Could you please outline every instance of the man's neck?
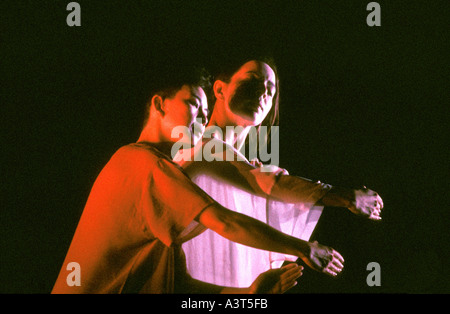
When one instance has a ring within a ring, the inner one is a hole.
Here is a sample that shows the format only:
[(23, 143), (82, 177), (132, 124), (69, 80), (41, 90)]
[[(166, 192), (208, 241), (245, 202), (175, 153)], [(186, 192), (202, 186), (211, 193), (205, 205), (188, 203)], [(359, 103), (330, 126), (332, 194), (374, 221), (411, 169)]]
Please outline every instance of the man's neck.
[(137, 141), (138, 142), (145, 142), (150, 144), (166, 155), (171, 156), (171, 150), (174, 143), (169, 141), (165, 141), (163, 138), (161, 133), (159, 132), (157, 127), (153, 127), (153, 128), (148, 125), (142, 130), (142, 131)]

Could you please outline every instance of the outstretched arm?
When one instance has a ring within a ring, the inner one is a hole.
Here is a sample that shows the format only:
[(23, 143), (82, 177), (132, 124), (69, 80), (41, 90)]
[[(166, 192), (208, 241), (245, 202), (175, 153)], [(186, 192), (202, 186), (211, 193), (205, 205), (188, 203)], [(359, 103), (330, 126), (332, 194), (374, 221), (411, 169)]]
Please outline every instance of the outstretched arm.
[(354, 214), (374, 220), (381, 220), (381, 210), (384, 206), (382, 199), (376, 192), (365, 187), (357, 190), (338, 187), (334, 187), (318, 202), (322, 205), (327, 206), (344, 207), (349, 209)]
[(284, 234), (279, 231), (260, 221), (247, 216), (227, 209), (217, 203), (215, 203), (204, 210), (196, 219), (203, 225), (231, 241), (259, 249), (291, 255), (297, 256), (303, 260), (308, 267), (331, 276), (335, 276), (342, 270), (344, 261), (341, 255), (336, 251), (331, 248), (321, 245), (316, 242), (312, 243)]
[[(223, 161), (209, 162), (202, 161), (199, 168), (203, 171), (208, 171), (208, 166), (215, 171), (219, 171), (222, 176), (238, 185), (251, 190), (254, 194), (264, 197), (268, 196), (274, 199), (284, 202), (301, 204), (308, 208), (313, 205), (317, 204), (332, 207), (344, 207), (349, 209), (353, 213), (374, 220), (381, 220), (381, 210), (383, 207), (383, 202), (380, 196), (374, 191), (364, 188), (359, 190), (337, 187), (296, 176), (290, 175), (283, 169), (274, 166), (264, 167), (258, 160), (249, 162), (233, 147), (217, 139), (206, 140), (203, 145), (208, 145), (213, 144), (216, 149), (214, 156)], [(199, 163), (193, 156), (197, 153), (192, 149), (192, 155), (188, 161), (181, 158), (177, 159), (178, 164), (187, 169)], [(232, 155), (232, 159), (227, 157)]]
[[(280, 172), (270, 191), (270, 196), (285, 202), (293, 203), (318, 200), (316, 204), (331, 207), (343, 207), (348, 209), (354, 214), (368, 218), (372, 220), (381, 220), (381, 211), (384, 206), (383, 201), (378, 193), (365, 187), (358, 189), (354, 189), (325, 185), (319, 182), (314, 182), (310, 180), (299, 177), (288, 175), (286, 173)], [(251, 172), (251, 166), (262, 167), (262, 164), (255, 161), (252, 166), (241, 161), (238, 167), (241, 169), (241, 172)], [(254, 176), (263, 177), (264, 173), (253, 171)], [(256, 178), (255, 182), (262, 181)]]

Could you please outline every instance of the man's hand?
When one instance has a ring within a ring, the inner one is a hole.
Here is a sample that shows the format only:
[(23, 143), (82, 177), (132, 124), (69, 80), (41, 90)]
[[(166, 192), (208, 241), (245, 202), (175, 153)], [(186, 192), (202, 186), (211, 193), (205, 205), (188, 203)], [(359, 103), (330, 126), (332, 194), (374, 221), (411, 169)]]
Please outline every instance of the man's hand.
[(254, 294), (281, 294), (285, 292), (293, 287), (297, 284), (297, 280), (302, 274), (303, 267), (298, 265), (295, 263), (291, 263), (278, 269), (272, 269), (265, 272), (259, 275), (252, 284), (249, 288), (249, 293)]
[(344, 259), (338, 252), (331, 248), (320, 244), (316, 240), (315, 242), (309, 242), (310, 252), (309, 256), (301, 258), (309, 267), (315, 270), (334, 277), (338, 275), (342, 270), (344, 266)]
[(197, 219), (204, 226), (208, 228), (231, 241), (259, 249), (291, 255), (298, 256), (305, 262), (308, 267), (331, 276), (335, 276), (342, 270), (344, 260), (340, 254), (331, 248), (321, 245), (316, 242), (312, 243), (284, 234), (268, 225), (256, 219), (247, 216), (240, 213), (229, 210), (217, 203), (214, 203), (201, 212)]
[(384, 206), (383, 202), (380, 196), (376, 192), (366, 188), (365, 186), (361, 189), (355, 190), (354, 191), (353, 199), (350, 200), (349, 209), (352, 213), (362, 216), (366, 217), (372, 220), (381, 220), (381, 210)]

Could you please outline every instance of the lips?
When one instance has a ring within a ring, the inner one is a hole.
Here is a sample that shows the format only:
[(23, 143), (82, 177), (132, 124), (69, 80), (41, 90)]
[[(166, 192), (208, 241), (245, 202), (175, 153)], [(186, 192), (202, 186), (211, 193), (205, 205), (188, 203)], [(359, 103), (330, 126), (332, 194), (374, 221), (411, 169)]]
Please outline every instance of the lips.
[(251, 111), (256, 112), (260, 110), (263, 111), (263, 107), (259, 100), (255, 101), (256, 100), (249, 100), (245, 105), (244, 107)]

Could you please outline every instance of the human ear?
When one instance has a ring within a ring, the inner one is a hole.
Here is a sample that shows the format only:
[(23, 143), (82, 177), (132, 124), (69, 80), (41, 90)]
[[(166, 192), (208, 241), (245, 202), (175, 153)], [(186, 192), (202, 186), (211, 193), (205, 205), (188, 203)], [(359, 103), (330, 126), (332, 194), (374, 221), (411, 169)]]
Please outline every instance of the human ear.
[(151, 100), (151, 104), (153, 105), (157, 112), (159, 112), (163, 117), (165, 114), (164, 102), (162, 98), (162, 97), (158, 95), (154, 95)]
[(217, 100), (218, 99), (223, 100), (224, 98), (223, 92), (226, 87), (227, 84), (223, 81), (219, 80), (216, 80), (214, 83), (213, 88), (214, 94)]

